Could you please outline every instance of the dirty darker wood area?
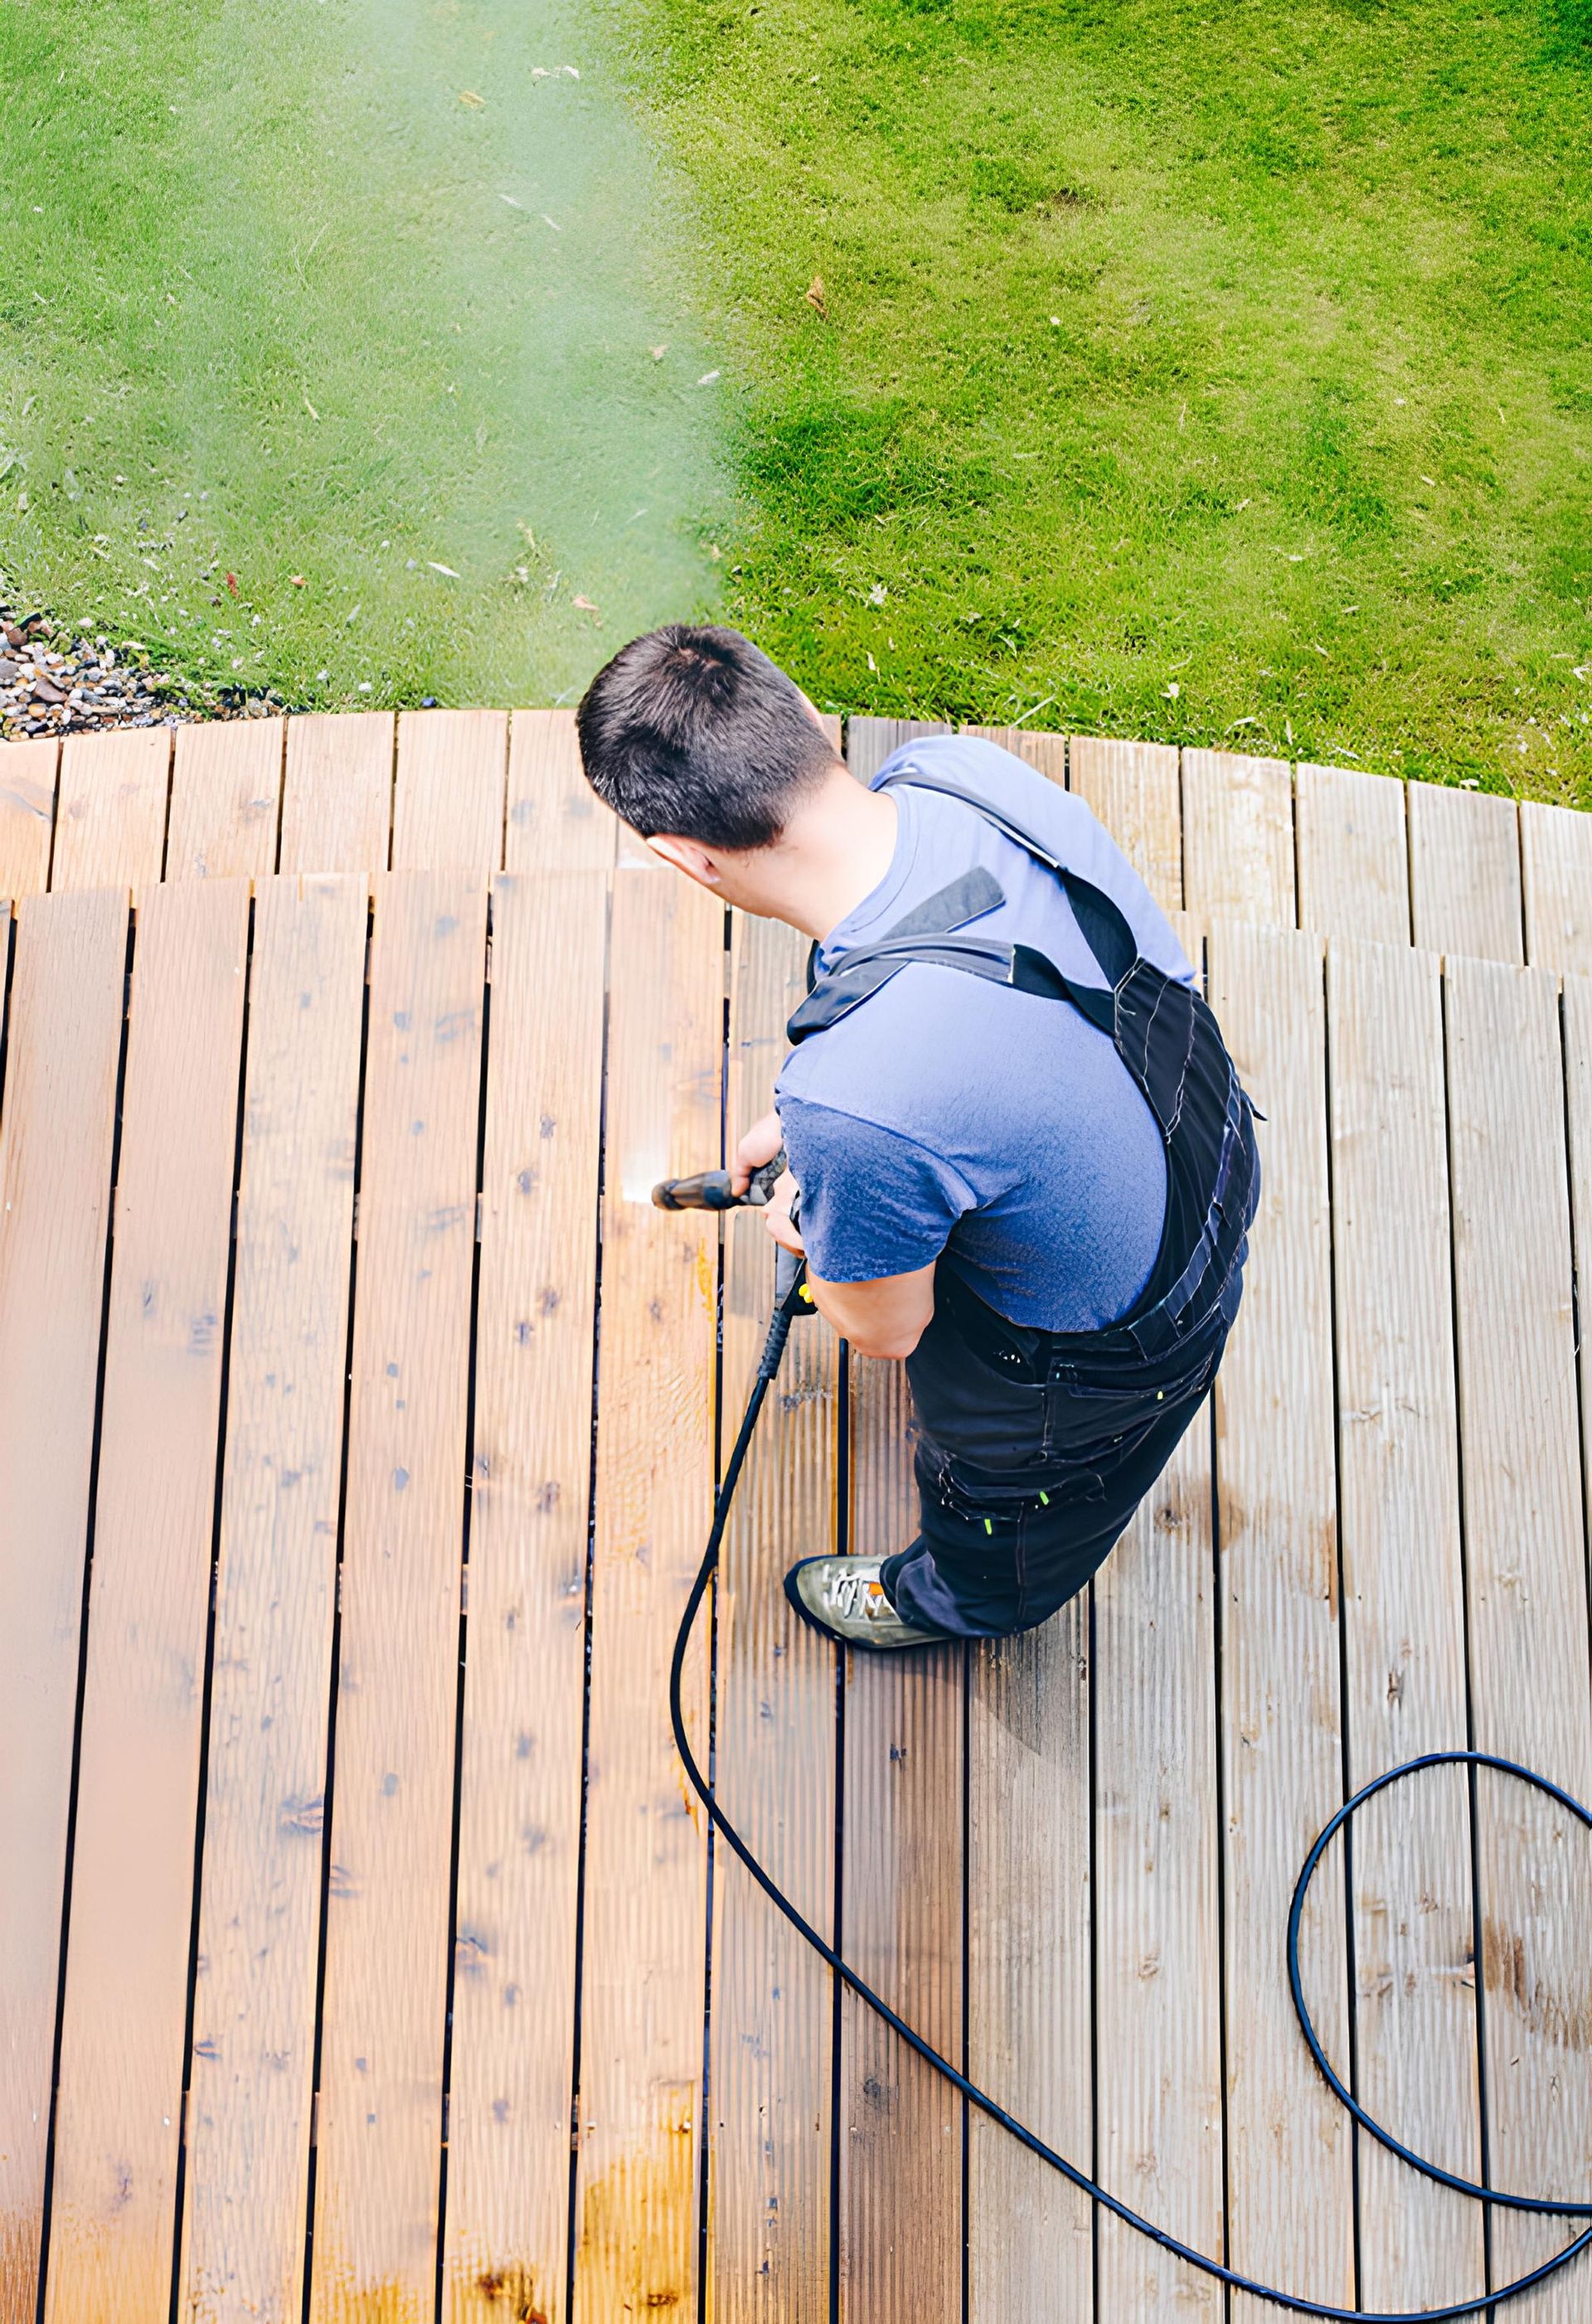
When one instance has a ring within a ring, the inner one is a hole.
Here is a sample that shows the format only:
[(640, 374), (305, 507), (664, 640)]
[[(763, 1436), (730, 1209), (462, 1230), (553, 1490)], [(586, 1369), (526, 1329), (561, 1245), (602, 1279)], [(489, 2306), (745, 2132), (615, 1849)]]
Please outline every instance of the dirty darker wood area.
[[(621, 834), (584, 788), (566, 714), (471, 712), (282, 721), (0, 749), (0, 2324), (608, 2324), (644, 2315), (761, 2324), (1163, 2324), (1263, 2313), (1125, 2230), (961, 2104), (845, 1995), (708, 1837), (671, 1748), (665, 1689), (674, 1631), (768, 1312), (771, 1254), (758, 1222), (654, 1212), (653, 1180), (706, 1164), (768, 1101), (804, 962), (789, 931), (726, 918)], [(1474, 2297), (1570, 2239), (1563, 2224), (1477, 2211), (1352, 2135), (1311, 2070), (1287, 2004), (1283, 1932), (1296, 1864), (1346, 1792), (1411, 1754), (1477, 1743), (1592, 1794), (1585, 1480), (1592, 1400), (1577, 1296), (1592, 1264), (1592, 821), (1561, 811), (1277, 761), (1001, 733), (1102, 816), (1176, 923), (1266, 1118), (1248, 1300), (1215, 1395), (1090, 1592), (1035, 1635), (982, 1649), (845, 1663), (791, 1618), (778, 1579), (799, 1554), (901, 1543), (913, 1522), (901, 1378), (801, 1326), (754, 1453), (686, 1692), (728, 1809), (796, 1901), (927, 2035), (1126, 2200), (1204, 2252), (1312, 2299), (1386, 2310)], [(1374, 2112), (1445, 2168), (1522, 2191), (1592, 2192), (1592, 1846), (1541, 1798), (1445, 1770), (1382, 1798), (1326, 1864), (1305, 1923), (1305, 1978), (1326, 2043)], [(923, 728), (857, 719), (846, 742), (860, 775)], [(1585, 2314), (1584, 2273), (1524, 2304), (1534, 2320)]]

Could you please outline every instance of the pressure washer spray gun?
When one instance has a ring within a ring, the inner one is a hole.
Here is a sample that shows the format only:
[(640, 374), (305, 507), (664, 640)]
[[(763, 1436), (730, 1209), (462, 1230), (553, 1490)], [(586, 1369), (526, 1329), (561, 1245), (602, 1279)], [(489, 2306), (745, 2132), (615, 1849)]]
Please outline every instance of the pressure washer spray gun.
[[(766, 1208), (788, 1164), (784, 1148), (752, 1175), (745, 1193), (734, 1193), (729, 1170), (717, 1169), (658, 1183), (652, 1190), (653, 1205), (669, 1212), (695, 1209), (721, 1212), (744, 1207)], [(812, 1296), (805, 1280), (805, 1259), (779, 1246), (777, 1250), (774, 1314), (759, 1369), (759, 1378), (771, 1379), (778, 1366), (792, 1321), (798, 1315), (814, 1313)], [(791, 1204), (792, 1225), (798, 1222), (799, 1194)]]

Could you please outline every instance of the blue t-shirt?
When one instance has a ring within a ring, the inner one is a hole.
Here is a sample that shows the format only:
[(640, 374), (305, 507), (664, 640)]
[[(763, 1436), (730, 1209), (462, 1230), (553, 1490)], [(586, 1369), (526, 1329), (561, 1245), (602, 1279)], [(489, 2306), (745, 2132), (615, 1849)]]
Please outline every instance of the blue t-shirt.
[[(914, 963), (831, 1028), (811, 1036), (787, 1059), (776, 1096), (790, 1164), (800, 1187), (802, 1234), (815, 1274), (830, 1282), (861, 1282), (923, 1268), (944, 1252), (964, 1282), (998, 1313), (1019, 1324), (1062, 1331), (1095, 1329), (1124, 1314), (1144, 1289), (1158, 1250), (1167, 1192), (1163, 1140), (1148, 1105), (1108, 1038), (1068, 1003), (1014, 991), (947, 967)], [(1056, 876), (961, 801), (896, 782), (897, 840), (887, 876), (828, 936), (820, 951), (825, 970), (850, 948), (878, 940), (906, 912), (976, 864), (994, 873), (1007, 901), (972, 924), (978, 932), (1039, 949), (1078, 984), (1105, 983)], [(980, 739), (961, 736), (916, 741), (896, 753), (874, 779), (913, 767), (957, 778), (1037, 834), (1062, 862), (1107, 893), (1126, 914), (1143, 955), (1183, 982), (1192, 973), (1163, 913), (1086, 805), (1012, 755)]]

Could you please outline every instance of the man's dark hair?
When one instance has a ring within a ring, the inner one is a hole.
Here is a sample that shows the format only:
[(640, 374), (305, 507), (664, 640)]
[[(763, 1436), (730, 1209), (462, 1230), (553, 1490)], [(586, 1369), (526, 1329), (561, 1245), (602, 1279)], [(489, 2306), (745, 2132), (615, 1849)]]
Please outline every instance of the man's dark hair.
[(745, 637), (726, 627), (669, 624), (631, 641), (596, 675), (579, 706), (577, 724), (584, 770), (594, 790), (642, 837), (662, 833), (692, 838), (703, 845), (743, 850), (768, 845), (779, 836), (797, 802), (834, 764), (834, 753), (794, 682)]

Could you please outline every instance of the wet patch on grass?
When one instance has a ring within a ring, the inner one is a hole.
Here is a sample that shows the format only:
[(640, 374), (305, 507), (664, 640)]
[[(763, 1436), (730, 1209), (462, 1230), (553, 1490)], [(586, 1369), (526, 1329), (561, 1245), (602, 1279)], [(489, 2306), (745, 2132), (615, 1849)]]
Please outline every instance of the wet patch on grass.
[(621, 88), (591, 11), (552, 0), (207, 0), (179, 11), (133, 0), (63, 11), (17, 0), (0, 23), (0, 567), (17, 589), (93, 633), (133, 634), (194, 679), (275, 685), (297, 703), (548, 700), (568, 692), (630, 632), (712, 595), (711, 539), (725, 510), (718, 398), (700, 375), (720, 365), (694, 301), (689, 219)]

